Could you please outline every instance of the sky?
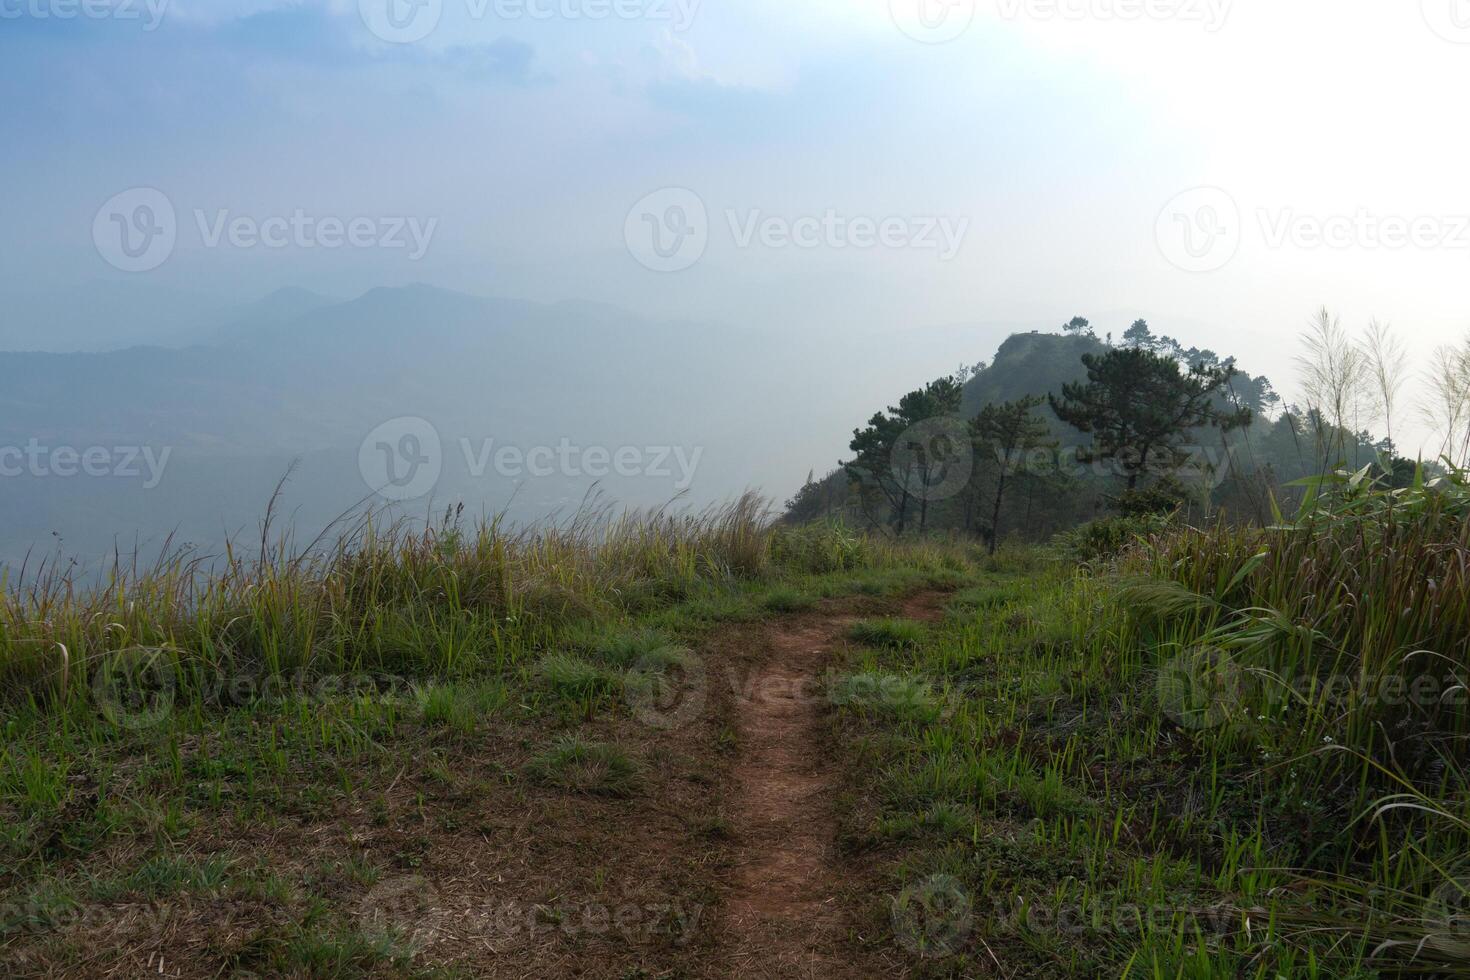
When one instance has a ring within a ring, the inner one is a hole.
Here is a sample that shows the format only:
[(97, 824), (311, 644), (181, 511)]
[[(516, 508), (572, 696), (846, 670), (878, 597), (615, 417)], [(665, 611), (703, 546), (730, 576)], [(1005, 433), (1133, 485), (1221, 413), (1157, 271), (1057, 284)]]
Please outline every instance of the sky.
[(410, 0), (0, 0), (0, 169), (0, 295), (112, 279), (245, 300), (291, 285), (347, 296), (375, 286), (421, 282), (486, 295), (609, 302), (643, 314), (854, 338), (875, 331), (991, 322), (1029, 329), (1083, 315), (1118, 335), (1137, 316), (1185, 342), (1231, 354), (1293, 396), (1295, 335), (1324, 304), (1354, 330), (1375, 318), (1393, 323), (1419, 362), (1469, 329), (1470, 209), (1463, 99), (1470, 86), (1470, 0)]

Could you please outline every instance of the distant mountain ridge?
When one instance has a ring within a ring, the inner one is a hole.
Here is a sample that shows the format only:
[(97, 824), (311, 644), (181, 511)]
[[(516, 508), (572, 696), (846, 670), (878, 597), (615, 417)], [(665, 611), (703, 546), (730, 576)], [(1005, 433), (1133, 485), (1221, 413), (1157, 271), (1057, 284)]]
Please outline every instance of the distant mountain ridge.
[(942, 373), (993, 342), (983, 331), (897, 331), (842, 339), (712, 323), (648, 319), (604, 304), (489, 298), (420, 285), (377, 288), (343, 301), (300, 289), (282, 290), (250, 305), (203, 341), (182, 347), (146, 346), (86, 353), (0, 353), (0, 451), (8, 447), (145, 447), (171, 453), (164, 480), (146, 491), (137, 481), (87, 478), (0, 477), (0, 504), (9, 518), (0, 529), (0, 560), (13, 559), (55, 531), (70, 551), (95, 552), (119, 539), (153, 541), (176, 529), (182, 539), (212, 544), (258, 521), (276, 481), (296, 462), (284, 507), (310, 531), (361, 501), (369, 492), (358, 470), (358, 451), (375, 427), (403, 416), (427, 419), (442, 436), (443, 474), (432, 494), (403, 505), (417, 512), (457, 499), (476, 511), (511, 505), (527, 521), (576, 506), (594, 482), (615, 501), (635, 505), (661, 505), (684, 491), (669, 477), (501, 479), (472, 471), (485, 446), (660, 446), (702, 451), (697, 475), (684, 500), (693, 506), (755, 487), (782, 496), (798, 485), (812, 458), (826, 458), (874, 395)]

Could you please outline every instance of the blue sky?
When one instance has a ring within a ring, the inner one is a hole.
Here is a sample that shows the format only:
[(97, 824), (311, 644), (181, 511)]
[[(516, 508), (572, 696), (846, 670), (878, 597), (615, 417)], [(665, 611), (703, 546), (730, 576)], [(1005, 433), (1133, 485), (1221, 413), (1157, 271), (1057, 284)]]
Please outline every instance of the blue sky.
[[(1462, 170), (1470, 147), (1460, 106), (1470, 74), (1470, 15), (1457, 1), (1158, 0), (1136, 17), (1128, 0), (976, 0), (814, 0), (798, 4), (759, 0), (607, 0), (601, 9), (566, 0), (523, 0), (545, 16), (528, 17), (514, 0), (441, 0), (434, 31), (409, 44), (384, 40), (368, 28), (385, 0), (280, 3), (269, 0), (170, 0), (152, 31), (146, 1), (63, 20), (70, 0), (0, 0), (0, 130), (7, 191), (0, 199), (0, 291), (118, 278), (245, 299), (288, 284), (347, 294), (376, 285), (420, 281), (487, 294), (608, 301), (646, 312), (834, 333), (972, 322), (1047, 324), (1082, 313), (1117, 331), (1141, 314), (1167, 332), (1254, 360), (1252, 367), (1289, 379), (1289, 336), (1323, 303), (1354, 325), (1374, 316), (1397, 323), (1423, 353), (1470, 327), (1465, 301), (1470, 233), (1460, 243), (1454, 222), (1470, 211)], [(264, 219), (301, 210), (313, 216), (435, 219), (433, 243), (418, 260), (390, 248), (207, 248), (197, 215)], [(112, 196), (137, 186), (161, 190), (178, 211), (179, 242), (163, 265), (143, 273), (120, 273), (93, 247), (93, 217)], [(634, 202), (665, 187), (692, 190), (706, 209), (707, 245), (691, 267), (655, 273), (630, 257), (625, 224)], [(1183, 267), (1167, 238), (1171, 201), (1202, 209), (1194, 188), (1223, 189), (1237, 241), (1203, 271)], [(738, 226), (769, 219), (784, 227), (825, 216), (906, 222), (904, 244), (865, 248), (826, 238), (811, 247), (737, 241)], [(928, 219), (964, 220), (963, 246), (949, 257), (915, 244)], [(968, 25), (944, 44), (914, 38), (919, 3)], [(1437, 220), (1416, 245), (1384, 248), (1377, 233), (1391, 221)], [(1328, 246), (1312, 235), (1347, 224), (1347, 238)]]

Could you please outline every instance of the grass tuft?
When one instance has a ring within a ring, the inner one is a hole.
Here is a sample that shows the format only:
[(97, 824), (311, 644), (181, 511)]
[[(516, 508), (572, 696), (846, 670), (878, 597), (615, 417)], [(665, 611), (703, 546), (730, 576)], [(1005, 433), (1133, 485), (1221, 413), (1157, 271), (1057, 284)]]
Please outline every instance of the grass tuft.
[(641, 768), (622, 747), (608, 743), (591, 742), (574, 735), (563, 735), (532, 760), (528, 771), (533, 778), (542, 784), (570, 791), (596, 795), (629, 796), (637, 789)]
[(559, 696), (568, 700), (595, 699), (615, 695), (623, 689), (623, 679), (618, 673), (571, 654), (555, 653), (547, 656), (538, 664), (537, 673), (546, 686)]
[(779, 586), (769, 590), (763, 600), (763, 606), (770, 611), (784, 614), (805, 611), (814, 608), (816, 604), (815, 598), (808, 593), (791, 587)]
[(603, 635), (586, 644), (587, 655), (599, 663), (626, 670), (662, 671), (685, 663), (689, 651), (661, 631), (653, 629), (632, 630), (621, 630)]
[(845, 676), (834, 681), (829, 690), (829, 697), (832, 703), (865, 713), (899, 721), (925, 724), (935, 721), (940, 715), (940, 707), (928, 682), (920, 678), (881, 673), (868, 672)]
[(449, 728), (462, 734), (473, 733), (484, 720), (501, 712), (509, 703), (509, 692), (503, 681), (485, 679), (475, 681), (439, 682), (416, 688), (415, 697), (423, 722), (428, 725)]
[(926, 633), (924, 625), (912, 620), (891, 618), (866, 620), (853, 624), (848, 631), (849, 638), (858, 643), (873, 647), (897, 649), (916, 649), (923, 643)]

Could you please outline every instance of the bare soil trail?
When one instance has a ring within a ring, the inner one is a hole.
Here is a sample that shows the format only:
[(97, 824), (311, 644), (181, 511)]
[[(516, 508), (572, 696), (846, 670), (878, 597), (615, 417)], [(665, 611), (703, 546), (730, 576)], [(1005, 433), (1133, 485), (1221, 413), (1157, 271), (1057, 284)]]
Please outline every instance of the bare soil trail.
[[(810, 614), (772, 622), (764, 629), (764, 656), (757, 660), (734, 706), (740, 753), (731, 773), (730, 816), (736, 848), (724, 929), (732, 977), (837, 978), (892, 975), (894, 966), (865, 951), (855, 935), (859, 925), (851, 905), (855, 897), (851, 870), (840, 867), (834, 850), (837, 831), (836, 798), (844, 779), (828, 721), (825, 676), (854, 617), (838, 614)], [(901, 614), (914, 619), (936, 619), (942, 597), (924, 594), (906, 601)]]

